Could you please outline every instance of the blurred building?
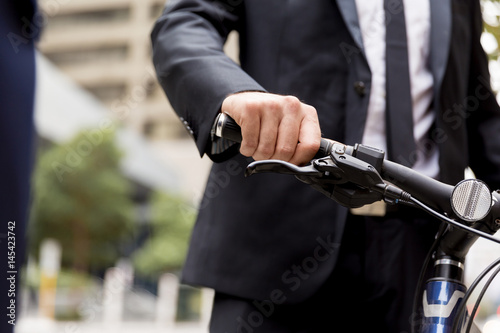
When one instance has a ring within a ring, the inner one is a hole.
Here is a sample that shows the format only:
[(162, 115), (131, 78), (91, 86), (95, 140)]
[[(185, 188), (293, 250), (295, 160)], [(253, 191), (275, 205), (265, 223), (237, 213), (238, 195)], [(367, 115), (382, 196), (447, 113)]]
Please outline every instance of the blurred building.
[(166, 0), (40, 0), (39, 3), (45, 17), (42, 36), (39, 46), (40, 51), (56, 66), (103, 102), (119, 120), (150, 139), (158, 140), (182, 138), (186, 136), (185, 128), (180, 124), (157, 83), (151, 60), (151, 52), (150, 33), (154, 22), (161, 13)]
[[(165, 0), (37, 0), (44, 17), (42, 24), (42, 35), (38, 47), (42, 55), (79, 86), (88, 91), (102, 103), (109, 112), (109, 116), (120, 121), (129, 129), (146, 139), (155, 157), (173, 169), (178, 180), (180, 190), (195, 205), (200, 200), (211, 163), (207, 158), (200, 159), (195, 144), (173, 111), (157, 81), (152, 63), (150, 34), (154, 23), (161, 14), (166, 2)], [(237, 61), (237, 34), (231, 34), (225, 50), (232, 59)], [(70, 102), (66, 107), (68, 116), (77, 112)]]
[(83, 87), (89, 91), (110, 108), (117, 118), (139, 132), (156, 139), (180, 137), (183, 133), (168, 105), (162, 91), (158, 87), (151, 62), (150, 40), (149, 36), (153, 23), (162, 10), (166, 0), (40, 0), (40, 6), (46, 18), (39, 49), (46, 57)]

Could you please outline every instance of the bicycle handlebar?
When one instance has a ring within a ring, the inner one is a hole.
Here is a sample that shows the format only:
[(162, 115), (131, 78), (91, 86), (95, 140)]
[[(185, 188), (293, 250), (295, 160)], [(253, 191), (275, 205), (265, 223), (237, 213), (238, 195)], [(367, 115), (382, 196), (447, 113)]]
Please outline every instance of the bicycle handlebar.
[[(354, 184), (377, 194), (354, 201), (345, 199), (347, 194), (341, 191), (339, 198), (330, 197), (345, 206), (361, 205), (382, 199), (405, 204), (415, 204), (415, 198), (432, 209), (429, 213), (449, 222), (450, 219), (458, 219), (464, 224), (463, 229), (494, 241), (488, 236), (495, 233), (500, 227), (500, 191), (489, 192), (491, 203), (481, 206), (482, 211), (478, 213), (479, 209), (477, 203), (480, 194), (484, 192), (484, 183), (475, 180), (471, 183), (462, 185), (465, 190), (457, 191), (458, 186), (452, 186), (441, 182), (400, 164), (384, 159), (385, 153), (377, 149), (358, 144), (351, 146), (322, 137), (319, 151), (309, 165), (300, 167), (286, 162), (275, 160), (259, 161), (251, 163), (247, 169), (247, 175), (262, 172), (272, 172), (292, 174), (301, 180), (310, 184), (321, 185), (331, 185)], [(217, 117), (215, 135), (240, 143), (242, 139), (240, 126), (228, 115), (221, 113)], [(465, 202), (464, 208), (459, 211), (454, 207), (458, 204), (453, 202), (453, 197), (457, 192), (461, 195), (454, 201)], [(452, 241), (454, 247), (458, 247), (463, 245), (459, 238), (465, 242), (466, 236), (461, 235)], [(473, 231), (470, 227), (480, 231)], [(472, 214), (472, 219), (467, 216)], [(486, 222), (478, 224), (474, 222)]]
[[(360, 152), (360, 147), (367, 148), (363, 146), (351, 146), (329, 139), (321, 138), (320, 148), (313, 159), (318, 159), (329, 156), (334, 148), (343, 149), (344, 153), (359, 158), (358, 155), (363, 155), (361, 159), (373, 165), (380, 174), (382, 178), (402, 188), (406, 191), (414, 194), (418, 197), (422, 198), (425, 203), (436, 209), (442, 210), (448, 214), (452, 213), (449, 203), (449, 199), (453, 190), (452, 186), (444, 184), (402, 165), (383, 159), (383, 152), (380, 150), (378, 156), (373, 156), (373, 150), (371, 155), (365, 148)], [(235, 142), (241, 142), (242, 139), (240, 126), (228, 115), (221, 113), (218, 117), (216, 124), (216, 136), (228, 139)]]

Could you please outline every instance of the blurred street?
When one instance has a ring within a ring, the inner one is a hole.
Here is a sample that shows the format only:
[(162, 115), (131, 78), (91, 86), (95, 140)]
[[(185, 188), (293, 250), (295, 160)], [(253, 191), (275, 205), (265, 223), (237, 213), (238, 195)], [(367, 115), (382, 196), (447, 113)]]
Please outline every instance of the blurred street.
[(20, 320), (16, 326), (15, 333), (139, 333), (204, 333), (208, 332), (206, 328), (197, 323), (179, 323), (172, 326), (161, 326), (151, 322), (123, 322), (114, 324), (98, 322), (55, 322), (38, 318), (25, 318)]

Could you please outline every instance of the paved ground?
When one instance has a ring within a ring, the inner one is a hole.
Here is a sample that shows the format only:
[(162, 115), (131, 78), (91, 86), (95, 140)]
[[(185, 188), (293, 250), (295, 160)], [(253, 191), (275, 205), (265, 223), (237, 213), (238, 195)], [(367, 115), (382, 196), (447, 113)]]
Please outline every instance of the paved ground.
[(16, 326), (15, 333), (207, 333), (207, 330), (197, 323), (177, 323), (174, 327), (162, 326), (158, 324), (150, 322), (123, 322), (114, 324), (98, 322), (54, 322), (42, 319), (32, 318), (25, 318), (19, 320)]

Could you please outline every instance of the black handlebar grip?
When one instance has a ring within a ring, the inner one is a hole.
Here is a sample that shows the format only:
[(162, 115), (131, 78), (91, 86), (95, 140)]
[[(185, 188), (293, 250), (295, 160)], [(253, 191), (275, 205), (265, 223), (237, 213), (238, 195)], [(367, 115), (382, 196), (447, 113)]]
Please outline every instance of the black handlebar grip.
[[(242, 139), (241, 130), (240, 126), (229, 116), (221, 112), (216, 119), (216, 127), (215, 134), (219, 137), (227, 139), (236, 142), (241, 143)], [(319, 158), (329, 156), (335, 142), (335, 141), (327, 139), (321, 138), (320, 148), (314, 158)]]
[(227, 139), (236, 142), (241, 143), (242, 139), (241, 130), (240, 126), (229, 116), (223, 113), (220, 113), (217, 118), (216, 123), (216, 129), (215, 134), (219, 137)]

